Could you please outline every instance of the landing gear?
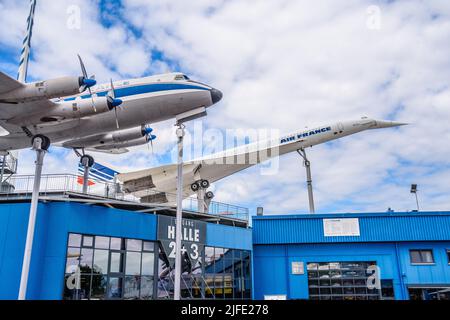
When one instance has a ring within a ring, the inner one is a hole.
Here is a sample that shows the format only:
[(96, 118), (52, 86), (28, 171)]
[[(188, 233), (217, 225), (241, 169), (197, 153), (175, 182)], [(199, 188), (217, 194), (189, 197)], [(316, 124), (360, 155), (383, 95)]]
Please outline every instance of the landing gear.
[(95, 162), (94, 158), (91, 156), (84, 153), (84, 148), (81, 148), (81, 154), (78, 149), (74, 148), (73, 150), (78, 157), (80, 157), (80, 163), (83, 167), (84, 169), (83, 180), (83, 184), (82, 193), (87, 194), (88, 189), (89, 177), (90, 168), (94, 166)]
[(213, 192), (209, 191), (208, 191), (205, 196), (207, 198), (205, 199), (211, 200), (213, 199), (215, 195), (214, 194)]
[(210, 184), (208, 180), (199, 180), (191, 184), (191, 190), (195, 192), (196, 192), (201, 189), (205, 189), (209, 188)]
[(89, 155), (82, 155), (80, 159), (80, 163), (84, 166), (90, 167), (89, 168), (93, 166), (95, 162), (93, 157)]
[(32, 147), (36, 152), (35, 172), (32, 196), (27, 230), (27, 234), (22, 266), (22, 270), (19, 291), (19, 300), (25, 300), (26, 296), (30, 264), (32, 252), (36, 218), (40, 187), (41, 178), (44, 156), (50, 146), (50, 139), (43, 135), (35, 135), (31, 141)]
[(209, 206), (214, 195), (211, 191), (206, 192), (206, 191), (210, 186), (210, 182), (204, 179), (200, 179), (195, 182), (191, 184), (191, 190), (197, 194), (198, 207), (198, 211), (201, 213), (208, 213), (209, 211)]
[(33, 136), (31, 140), (31, 144), (34, 150), (38, 150), (41, 149), (45, 151), (47, 151), (50, 146), (50, 139), (46, 136), (39, 134), (34, 136)]

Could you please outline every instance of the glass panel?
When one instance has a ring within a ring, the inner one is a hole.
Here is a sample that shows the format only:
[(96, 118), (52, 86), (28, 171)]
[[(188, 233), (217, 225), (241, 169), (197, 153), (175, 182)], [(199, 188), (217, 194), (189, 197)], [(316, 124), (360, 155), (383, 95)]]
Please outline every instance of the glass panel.
[(124, 248), (124, 240), (120, 238), (111, 238), (110, 248), (116, 250), (123, 250)]
[(140, 298), (146, 300), (152, 299), (153, 297), (153, 277), (146, 276), (142, 276), (141, 279)]
[(141, 281), (140, 276), (126, 276), (125, 278), (124, 299), (130, 300), (135, 299), (139, 299), (140, 293), (140, 289)]
[(92, 272), (93, 254), (93, 249), (88, 249), (84, 248), (81, 250), (81, 254), (80, 267), (82, 273), (90, 273)]
[(80, 290), (78, 290), (78, 299), (81, 300), (89, 299), (90, 285), (91, 279), (91, 275), (81, 274), (80, 281)]
[(119, 273), (123, 272), (124, 265), (123, 264), (123, 253), (117, 252), (111, 252), (110, 271), (112, 273)]
[(144, 241), (143, 244), (143, 251), (148, 251), (153, 252), (154, 250), (154, 243), (152, 242)]
[(142, 242), (141, 240), (127, 239), (127, 245), (126, 249), (129, 251), (141, 251), (142, 249)]
[(95, 239), (95, 248), (102, 249), (109, 249), (109, 243), (110, 239), (111, 238), (107, 237), (96, 236)]
[(77, 270), (80, 258), (80, 248), (68, 248), (67, 253), (66, 272), (67, 273), (72, 273), (77, 271), (75, 270)]
[(109, 251), (107, 250), (100, 250), (96, 249), (94, 253), (94, 263), (93, 270), (94, 268), (94, 273), (101, 274), (106, 274), (108, 273)]
[(93, 236), (85, 236), (87, 235), (83, 236), (83, 247), (91, 247), (93, 246), (94, 238)]
[(107, 281), (107, 277), (103, 275), (98, 274), (94, 274), (92, 278), (91, 295), (90, 299), (101, 300), (102, 300), (106, 298)]
[(82, 236), (79, 234), (69, 234), (68, 246), (77, 247), (81, 247), (81, 240)]
[(422, 251), (422, 261), (425, 263), (433, 263), (434, 261), (433, 254), (431, 250), (426, 250)]
[(323, 263), (308, 263), (308, 280), (309, 294), (312, 299), (329, 300), (366, 300), (370, 297), (374, 299), (379, 299), (379, 290), (367, 290), (367, 279), (372, 273), (367, 273), (367, 267), (377, 264), (374, 262), (335, 262)]
[(142, 256), (142, 275), (149, 276), (153, 276), (154, 272), (154, 253), (143, 253)]
[(139, 252), (127, 252), (126, 259), (126, 267), (125, 271), (127, 275), (138, 275), (139, 277), (141, 270), (140, 271), (141, 264), (141, 253)]
[(113, 299), (118, 299), (122, 298), (123, 283), (123, 279), (119, 277), (112, 277), (109, 279), (108, 290), (108, 298)]
[(421, 260), (420, 252), (417, 250), (411, 250), (410, 253), (411, 263), (419, 263), (423, 262)]

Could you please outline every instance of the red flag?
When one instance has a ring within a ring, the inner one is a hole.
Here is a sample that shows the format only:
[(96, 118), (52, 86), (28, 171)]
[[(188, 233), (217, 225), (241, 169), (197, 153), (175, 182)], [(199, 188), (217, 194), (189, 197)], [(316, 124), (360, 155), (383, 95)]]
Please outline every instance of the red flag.
[[(78, 184), (83, 185), (84, 181), (84, 178), (82, 176), (78, 176), (78, 179), (77, 180)], [(88, 186), (91, 186), (95, 184), (92, 180), (88, 180)]]

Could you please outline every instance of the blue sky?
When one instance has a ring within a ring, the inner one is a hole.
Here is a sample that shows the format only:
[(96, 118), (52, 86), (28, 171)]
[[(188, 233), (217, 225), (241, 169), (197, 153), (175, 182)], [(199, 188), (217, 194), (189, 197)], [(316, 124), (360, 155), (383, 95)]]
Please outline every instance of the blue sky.
[[(198, 0), (193, 3), (184, 1), (142, 0), (105, 1), (84, 0), (64, 1), (38, 0), (29, 74), (29, 80), (44, 79), (62, 75), (79, 74), (76, 53), (82, 54), (90, 73), (94, 73), (100, 82), (142, 76), (169, 71), (182, 71), (197, 80), (213, 85), (224, 92), (224, 99), (212, 109), (201, 125), (206, 130), (248, 129), (257, 128), (277, 129), (284, 133), (311, 126), (364, 116), (409, 122), (410, 126), (398, 129), (364, 133), (308, 150), (312, 163), (317, 210), (322, 212), (384, 211), (389, 207), (398, 211), (415, 209), (415, 200), (409, 192), (410, 183), (419, 183), (421, 206), (426, 210), (444, 210), (450, 208), (450, 129), (448, 125), (450, 114), (450, 2), (437, 0), (404, 2), (351, 0), (343, 6), (335, 1), (321, 1), (312, 5), (307, 1)], [(251, 207), (264, 206), (268, 213), (279, 214), (307, 212), (307, 200), (304, 169), (298, 156), (294, 154), (280, 158), (280, 171), (274, 176), (263, 176), (259, 167), (252, 168), (213, 185), (218, 200)], [(0, 0), (0, 20), (9, 27), (0, 29), (0, 70), (15, 77), (28, 9), (27, 1)], [(158, 138), (153, 155), (146, 146), (134, 148), (130, 154), (115, 157), (96, 154), (97, 161), (110, 165), (119, 171), (139, 169), (171, 162), (174, 143), (173, 122), (154, 124)], [(44, 171), (49, 172), (76, 172), (77, 160), (71, 151), (52, 147)], [(21, 154), (20, 171), (25, 174), (32, 171), (33, 153), (24, 150)], [(69, 28), (67, 23), (73, 4), (80, 10), (80, 28)]]

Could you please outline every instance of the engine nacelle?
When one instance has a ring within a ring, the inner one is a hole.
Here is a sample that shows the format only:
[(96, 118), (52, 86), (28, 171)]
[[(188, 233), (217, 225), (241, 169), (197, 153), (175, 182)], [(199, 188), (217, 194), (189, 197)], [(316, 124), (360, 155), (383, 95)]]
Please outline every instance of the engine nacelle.
[(139, 139), (146, 136), (147, 134), (146, 129), (147, 131), (146, 126), (140, 126), (142, 127), (137, 127), (119, 131), (117, 132), (112, 133), (111, 137), (113, 143), (120, 143), (127, 142), (131, 140), (134, 140)]
[(26, 84), (22, 87), (5, 94), (1, 95), (1, 99), (4, 100), (14, 102), (23, 102), (44, 99), (49, 99), (65, 97), (75, 95), (80, 93), (80, 89), (84, 86), (87, 87), (85, 82), (90, 82), (95, 83), (95, 81), (90, 79), (85, 80), (84, 77), (61, 77), (58, 78), (42, 81)]
[(142, 145), (148, 143), (148, 139), (145, 136), (140, 138), (132, 140), (121, 142), (105, 145), (103, 145), (95, 147), (95, 149), (102, 150), (106, 150), (124, 148), (137, 146)]
[(58, 103), (53, 107), (34, 114), (26, 114), (7, 121), (9, 122), (24, 125), (33, 125), (45, 123), (49, 123), (73, 119), (77, 119), (93, 115), (110, 111), (116, 106), (116, 100), (107, 95), (103, 97), (93, 97), (96, 110), (96, 112), (92, 105), (92, 99), (88, 98), (84, 99), (78, 99), (71, 101), (66, 101)]

